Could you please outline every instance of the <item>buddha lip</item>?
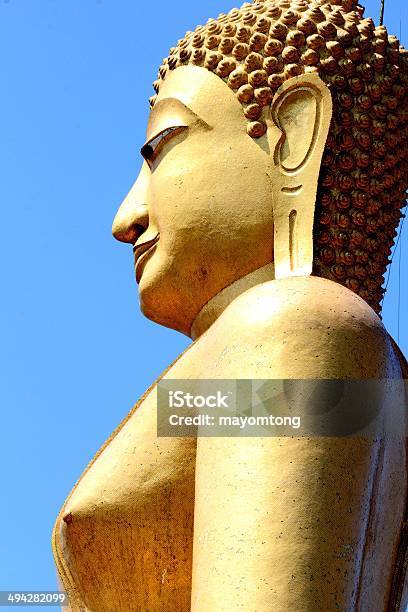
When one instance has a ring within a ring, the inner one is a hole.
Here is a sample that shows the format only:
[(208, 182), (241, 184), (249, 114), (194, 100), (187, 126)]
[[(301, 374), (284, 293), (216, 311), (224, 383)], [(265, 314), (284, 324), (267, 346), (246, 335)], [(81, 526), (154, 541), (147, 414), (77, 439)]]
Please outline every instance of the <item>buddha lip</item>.
[(133, 250), (135, 258), (135, 263), (140, 256), (154, 244), (158, 241), (159, 237), (159, 233), (155, 237), (145, 242), (139, 244), (135, 243), (133, 247)]
[(159, 234), (152, 239), (140, 244), (135, 244), (133, 248), (134, 256), (134, 261), (136, 272), (136, 278), (137, 282), (139, 282), (142, 271), (140, 263), (147, 258), (147, 253), (153, 250), (157, 243), (159, 239)]

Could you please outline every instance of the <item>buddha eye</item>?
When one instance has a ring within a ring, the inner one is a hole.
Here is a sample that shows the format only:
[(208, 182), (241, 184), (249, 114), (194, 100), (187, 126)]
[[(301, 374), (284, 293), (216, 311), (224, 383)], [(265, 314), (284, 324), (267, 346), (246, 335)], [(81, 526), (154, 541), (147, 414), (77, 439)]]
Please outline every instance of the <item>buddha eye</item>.
[(156, 136), (145, 144), (141, 149), (141, 154), (146, 161), (150, 166), (160, 152), (165, 143), (185, 129), (186, 129), (186, 126), (178, 126), (174, 127), (167, 128), (161, 132)]

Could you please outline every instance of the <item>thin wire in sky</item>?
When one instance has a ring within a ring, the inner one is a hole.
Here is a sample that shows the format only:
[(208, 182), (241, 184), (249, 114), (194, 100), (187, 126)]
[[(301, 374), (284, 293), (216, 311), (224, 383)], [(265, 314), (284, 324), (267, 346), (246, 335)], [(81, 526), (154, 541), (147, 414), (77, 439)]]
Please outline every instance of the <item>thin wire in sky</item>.
[(400, 242), (401, 237), (406, 215), (407, 210), (408, 202), (407, 202), (402, 212), (402, 221), (396, 243), (395, 244), (394, 248), (389, 265), (388, 269), (387, 278), (384, 290), (383, 299), (382, 297), (381, 305), (381, 307), (384, 301), (386, 290), (387, 290), (390, 278), (391, 268), (397, 249)]
[(386, 0), (381, 0), (380, 20), (380, 25), (383, 25), (384, 19), (385, 1)]

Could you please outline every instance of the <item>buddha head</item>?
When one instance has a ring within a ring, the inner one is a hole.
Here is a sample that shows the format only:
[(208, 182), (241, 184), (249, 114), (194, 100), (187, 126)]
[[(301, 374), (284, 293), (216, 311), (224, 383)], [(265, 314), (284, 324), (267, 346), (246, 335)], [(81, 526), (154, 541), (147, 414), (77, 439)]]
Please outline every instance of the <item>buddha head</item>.
[(140, 175), (118, 211), (112, 230), (116, 238), (134, 245), (136, 274), (142, 311), (153, 320), (188, 334), (195, 317), (209, 300), (237, 280), (268, 264), (274, 267), (274, 278), (314, 274), (345, 285), (380, 313), (385, 272), (405, 199), (408, 180), (407, 120), (408, 114), (408, 60), (396, 37), (363, 16), (364, 9), (353, 0), (266, 0), (246, 4), (185, 34), (163, 62), (154, 85), (146, 142), (141, 149), (144, 160)]

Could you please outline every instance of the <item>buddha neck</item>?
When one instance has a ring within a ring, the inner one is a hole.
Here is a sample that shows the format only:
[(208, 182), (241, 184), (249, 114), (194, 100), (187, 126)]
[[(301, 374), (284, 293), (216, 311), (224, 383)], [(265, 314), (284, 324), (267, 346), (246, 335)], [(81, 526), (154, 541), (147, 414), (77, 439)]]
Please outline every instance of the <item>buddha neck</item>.
[(253, 287), (259, 284), (275, 279), (274, 263), (271, 262), (242, 277), (223, 289), (206, 303), (198, 313), (191, 326), (190, 337), (194, 340), (200, 336), (211, 326), (227, 307), (234, 300), (241, 294)]

